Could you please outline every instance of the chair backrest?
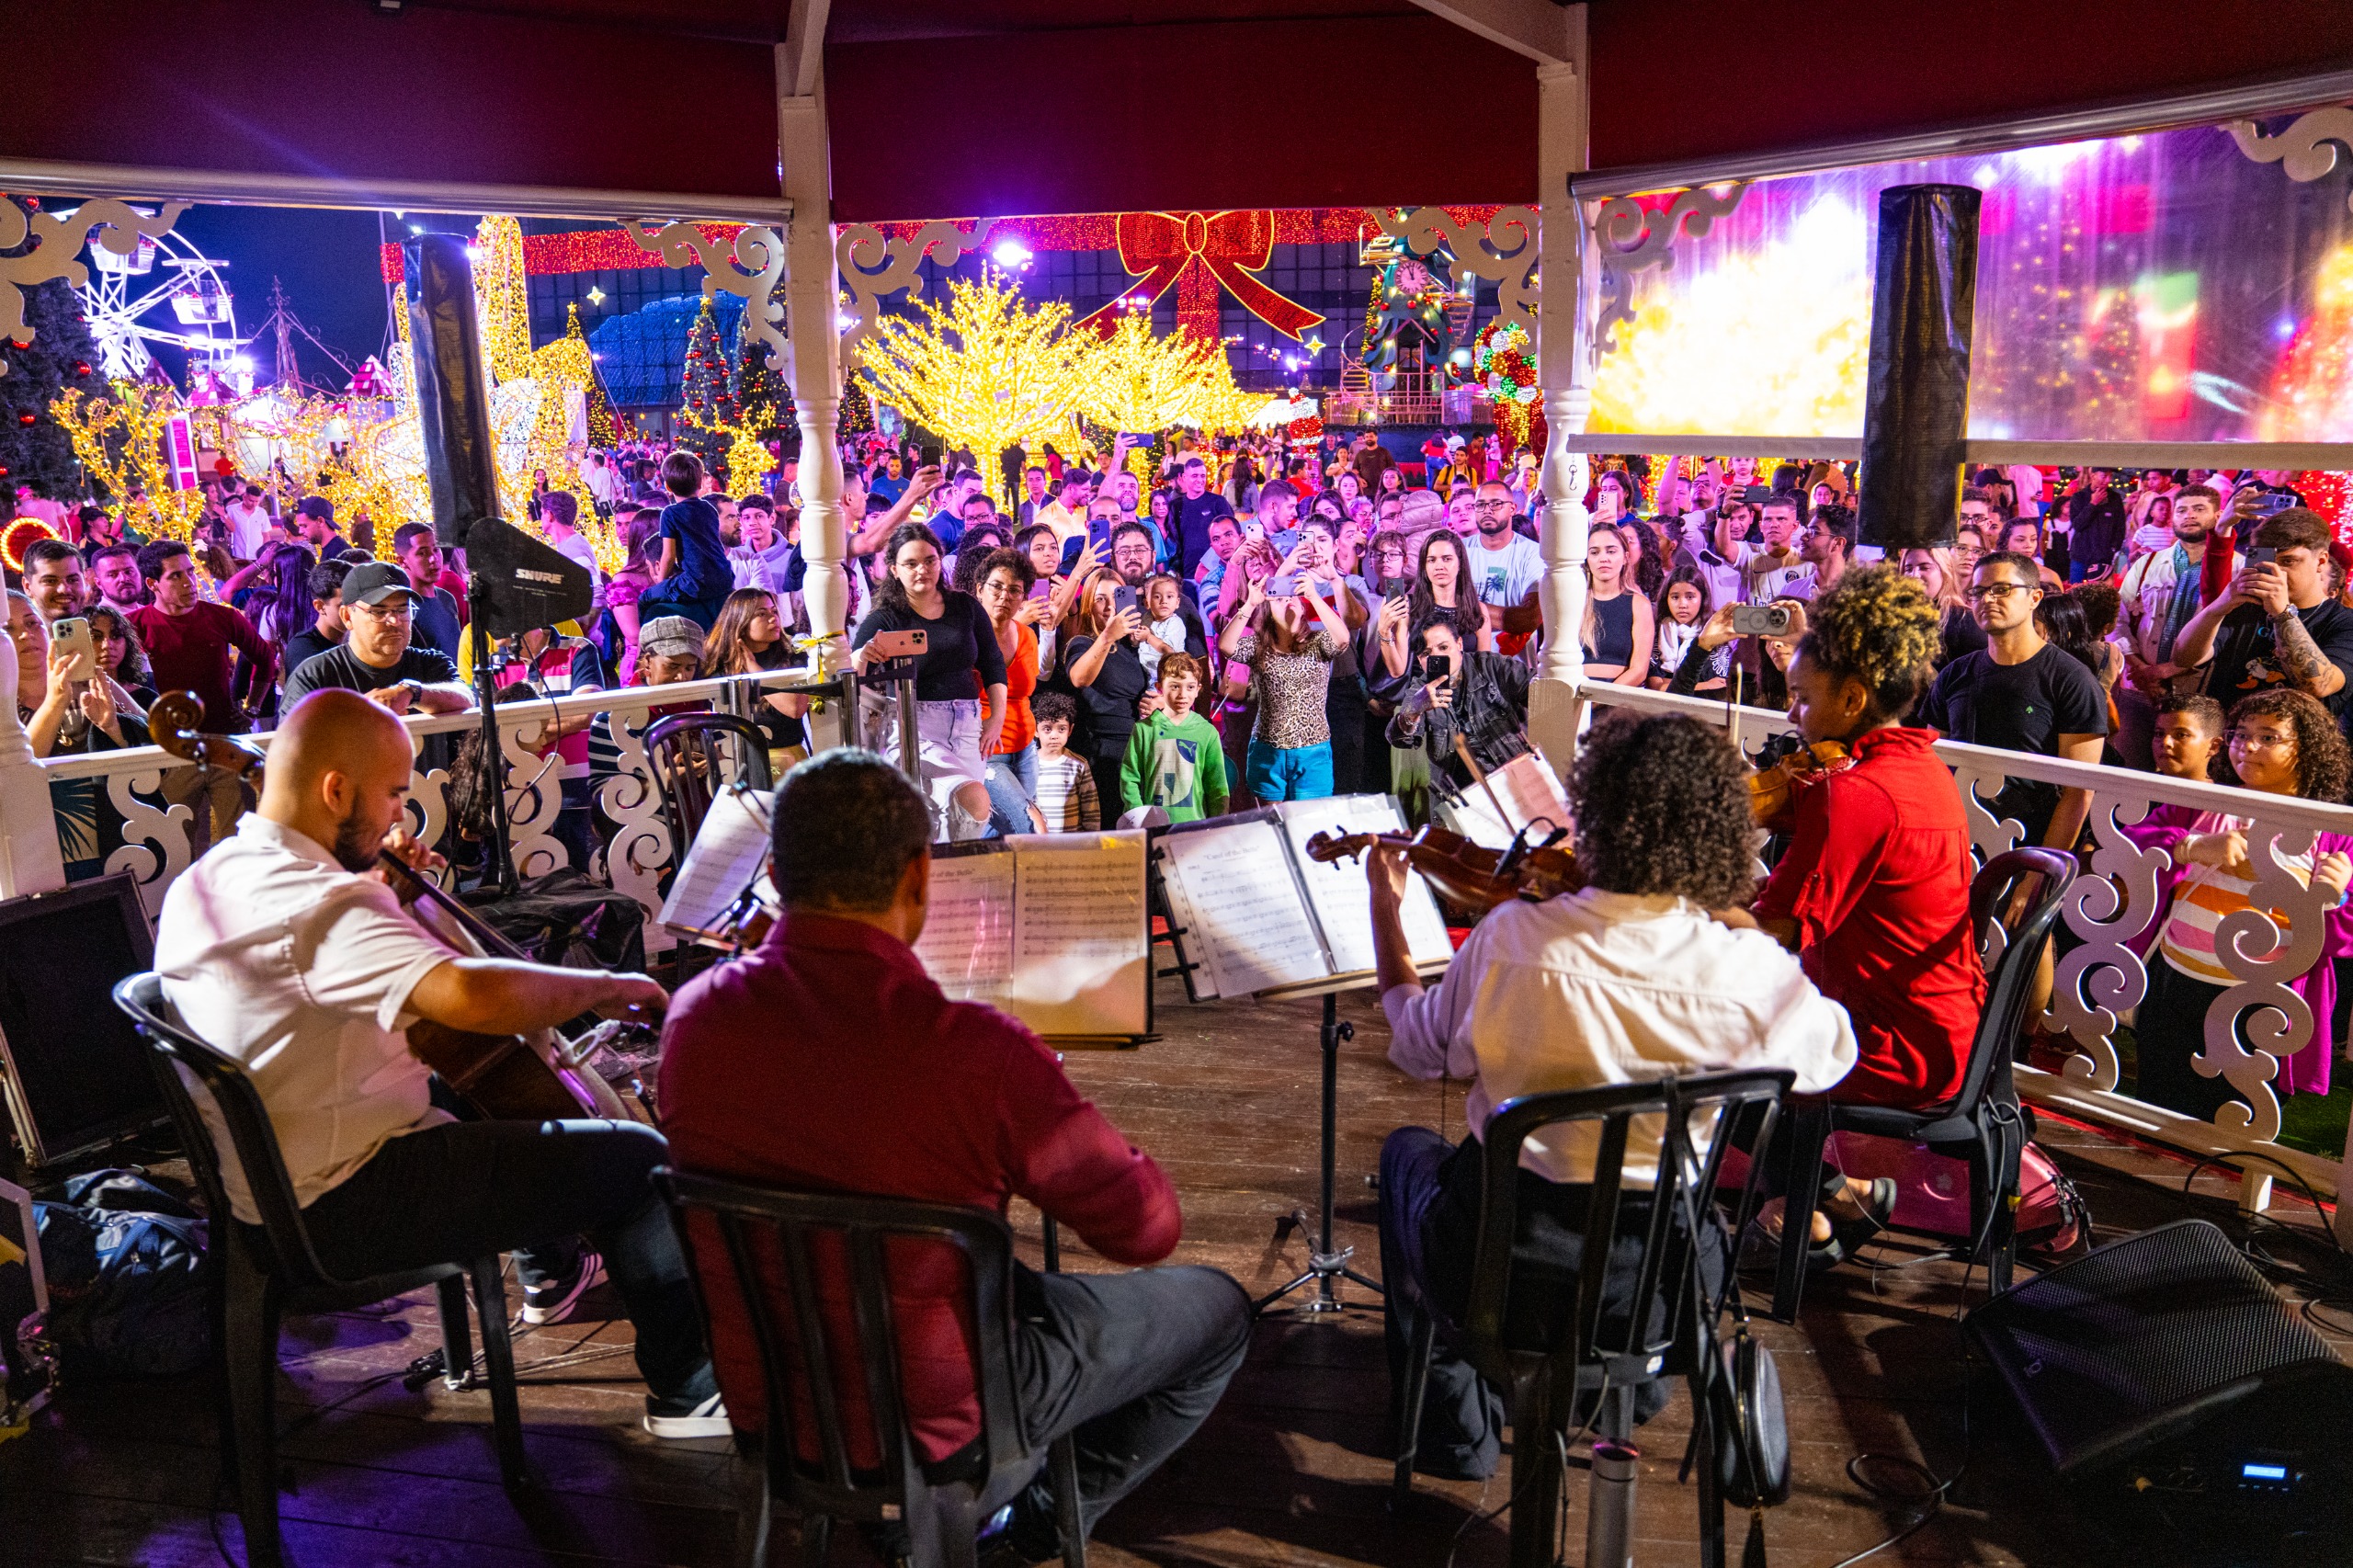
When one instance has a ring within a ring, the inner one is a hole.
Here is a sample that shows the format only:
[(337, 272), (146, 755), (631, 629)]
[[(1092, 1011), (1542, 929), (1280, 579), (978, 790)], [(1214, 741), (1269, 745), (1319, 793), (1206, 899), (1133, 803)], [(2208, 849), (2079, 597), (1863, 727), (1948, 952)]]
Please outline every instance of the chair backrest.
[[(1972, 1114), (1995, 1082), (2007, 1083), (2006, 1065), (2033, 994), (2041, 954), (2060, 915), (2063, 897), (2078, 871), (2074, 856), (2045, 848), (2015, 848), (1993, 857), (1975, 873), (1971, 889), (1972, 922), (1981, 955), (1988, 955), (1986, 996), (1961, 1091), (1951, 1104), (1954, 1114)], [(2020, 907), (2006, 919), (2005, 912), (2015, 903)]]
[[(1012, 1237), (1003, 1218), (988, 1210), (864, 1195), (790, 1191), (665, 1168), (655, 1171), (654, 1182), (671, 1206), (690, 1258), (696, 1254), (695, 1217), (708, 1219), (725, 1246), (727, 1267), (691, 1267), (710, 1320), (708, 1291), (727, 1281), (757, 1344), (767, 1396), (766, 1456), (772, 1494), (840, 1517), (888, 1517), (882, 1508), (905, 1504), (909, 1486), (925, 1484), (907, 1415), (902, 1380), (902, 1350), (884, 1258), (886, 1241), (908, 1237), (945, 1244), (961, 1252), (970, 1285), (972, 1369), (980, 1413), (983, 1489), (1025, 1461), (1011, 1363)], [(882, 1480), (861, 1482), (853, 1466), (852, 1437), (811, 1240), (815, 1234), (835, 1237), (847, 1259), (858, 1367), (873, 1449), (882, 1458)], [(818, 1437), (820, 1475), (813, 1478), (795, 1459), (803, 1414)], [(785, 1299), (777, 1301), (769, 1282), (780, 1264)], [(796, 1390), (807, 1390), (805, 1413)]]
[(151, 1063), (213, 1221), (215, 1245), (220, 1244), (233, 1214), (222, 1171), (220, 1149), (196, 1097), (204, 1096), (226, 1132), (244, 1186), (262, 1223), (276, 1270), (284, 1285), (292, 1290), (329, 1288), (345, 1283), (324, 1269), (313, 1245), (274, 1131), (257, 1091), (241, 1065), (182, 1028), (165, 998), (160, 976), (151, 971), (129, 976), (115, 986), (112, 997), (151, 1047)]
[[(1756, 1126), (1752, 1147), (1762, 1152), (1795, 1074), (1786, 1069), (1754, 1069), (1521, 1096), (1496, 1108), (1484, 1128), (1480, 1229), (1465, 1327), (1474, 1365), (1501, 1382), (1526, 1369), (1529, 1351), (1506, 1346), (1504, 1334), (1514, 1285), (1514, 1244), (1520, 1232), (1518, 1158), (1529, 1137), (1566, 1121), (1600, 1124), (1572, 1316), (1544, 1358), (1556, 1389), (1572, 1387), (1580, 1369), (1605, 1371), (1620, 1387), (1657, 1374), (1657, 1363), (1688, 1330), (1699, 1240), (1678, 1219), (1679, 1197), (1688, 1188), (1702, 1210), (1712, 1199), (1722, 1157), (1734, 1125)], [(1617, 1343), (1606, 1343), (1608, 1296), (1611, 1255), (1631, 1218), (1624, 1166), (1633, 1119), (1640, 1116), (1663, 1121), (1655, 1185), (1649, 1191), (1632, 1291), (1618, 1304), (1630, 1308)], [(1739, 1217), (1744, 1224), (1754, 1203), (1755, 1180), (1765, 1161), (1756, 1158)], [(1664, 1326), (1654, 1328), (1652, 1303), (1665, 1302)]]
[(717, 794), (736, 779), (763, 791), (772, 787), (765, 733), (748, 719), (731, 714), (700, 711), (670, 716), (656, 722), (644, 734), (643, 748), (662, 801), (675, 866), (681, 865)]

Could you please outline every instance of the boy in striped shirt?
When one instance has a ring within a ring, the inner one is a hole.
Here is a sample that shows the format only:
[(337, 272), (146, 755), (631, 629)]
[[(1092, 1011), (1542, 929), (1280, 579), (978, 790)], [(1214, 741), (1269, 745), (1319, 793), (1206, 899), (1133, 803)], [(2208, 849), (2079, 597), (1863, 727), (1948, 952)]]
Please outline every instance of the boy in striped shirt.
[(1039, 749), (1035, 802), (1048, 832), (1096, 831), (1103, 821), (1097, 785), (1087, 762), (1065, 750), (1075, 722), (1076, 708), (1073, 699), (1063, 693), (1041, 693), (1032, 699)]

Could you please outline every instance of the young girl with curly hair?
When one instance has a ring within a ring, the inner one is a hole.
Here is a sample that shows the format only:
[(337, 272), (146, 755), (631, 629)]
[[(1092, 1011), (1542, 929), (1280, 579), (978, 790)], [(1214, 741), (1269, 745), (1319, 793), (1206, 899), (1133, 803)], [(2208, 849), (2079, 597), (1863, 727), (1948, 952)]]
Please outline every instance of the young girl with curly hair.
[[(1980, 1017), (1985, 984), (1970, 923), (1971, 845), (1961, 802), (1948, 770), (1931, 750), (1937, 733), (1904, 722), (1927, 687), (1942, 647), (1941, 611), (1923, 587), (1892, 565), (1850, 571), (1810, 606), (1788, 675), (1793, 717), (1807, 743), (1836, 742), (1851, 762), (1797, 788), (1785, 821), (1792, 841), (1751, 910), (1760, 926), (1799, 955), (1806, 974), (1823, 993), (1847, 1008), (1859, 1046), (1857, 1064), (1826, 1096), (1835, 1101), (1914, 1108), (1934, 1105), (1959, 1091)], [(1813, 1234), (1830, 1262), (1859, 1244), (1893, 1212), (1894, 1183), (1857, 1183), (1830, 1172)]]
[[(2136, 1013), (2137, 1097), (2208, 1119), (2239, 1095), (2224, 1077), (2200, 1075), (2191, 1059), (2204, 1052), (2206, 1021), (2216, 999), (2238, 983), (2217, 952), (2218, 927), (2225, 916), (2251, 906), (2261, 861), (2268, 857), (2300, 882), (2325, 890), (2321, 956), (2305, 973), (2287, 983), (2311, 1008), (2313, 1034), (2304, 1048), (2280, 1061), (2271, 1086), (2277, 1094), (2329, 1092), (2336, 958), (2353, 952), (2353, 910), (2346, 903), (2347, 882), (2353, 880), (2353, 836), (2323, 832), (2310, 849), (2296, 855), (2255, 830), (2255, 817), (2162, 803), (2123, 832), (2137, 844), (2166, 849), (2175, 867), (2165, 915), (2145, 962), (2148, 990)], [(2353, 759), (2336, 722), (2320, 701), (2284, 687), (2245, 697), (2230, 709), (2222, 780), (2249, 790), (2334, 803), (2345, 801)], [(2233, 1024), (2241, 1043), (2253, 1051), (2246, 1030), (2253, 1006), (2238, 1013)]]

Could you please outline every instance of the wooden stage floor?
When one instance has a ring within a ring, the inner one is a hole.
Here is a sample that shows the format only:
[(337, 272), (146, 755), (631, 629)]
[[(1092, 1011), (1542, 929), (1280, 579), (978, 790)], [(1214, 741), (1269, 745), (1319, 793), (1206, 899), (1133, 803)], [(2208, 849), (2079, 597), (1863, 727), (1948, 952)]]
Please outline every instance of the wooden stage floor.
[[(638, 1428), (641, 1394), (609, 1290), (596, 1292), (580, 1320), (517, 1335), (535, 1490), (513, 1500), (496, 1483), (484, 1394), (405, 1392), (396, 1374), (438, 1341), (425, 1299), (287, 1325), (280, 1403), (285, 1531), (293, 1561), (307, 1565), (724, 1564), (732, 1559), (734, 1507), (724, 1444), (656, 1444)], [(2103, 1560), (2104, 1546), (2039, 1490), (2034, 1466), (1982, 1376), (1966, 1414), (1958, 1312), (1979, 1298), (1958, 1265), (1893, 1242), (1813, 1283), (1800, 1326), (1762, 1329), (1779, 1358), (1796, 1442), (1796, 1495), (1767, 1522), (1775, 1563), (1826, 1568), (1902, 1529), (1917, 1510), (1868, 1494), (1847, 1471), (1858, 1454), (1899, 1454), (1946, 1476), (1969, 1458), (1947, 1507), (1874, 1564), (2080, 1563)], [(1193, 1444), (1102, 1524), (1092, 1554), (1101, 1568), (1142, 1562), (1228, 1568), (1330, 1563), (1474, 1567), (1504, 1562), (1506, 1521), (1483, 1516), (1508, 1495), (1508, 1471), (1484, 1485), (1419, 1481), (1411, 1508), (1392, 1514), (1380, 1312), (1367, 1291), (1349, 1286), (1350, 1312), (1319, 1321), (1270, 1313), (1222, 1405)], [(1177, 1260), (1224, 1267), (1260, 1293), (1304, 1267), (1306, 1237), (1276, 1232), (1279, 1217), (1316, 1200), (1317, 1003), (1188, 1006), (1163, 993), (1164, 1040), (1131, 1051), (1072, 1053), (1072, 1075), (1178, 1183), (1188, 1227)], [(218, 1480), (214, 1428), (202, 1379), (74, 1387), (0, 1454), (0, 1562), (191, 1567), (217, 1562), (215, 1532), (241, 1562), (240, 1531)], [(1341, 1050), (1339, 1165), (1342, 1232), (1366, 1274), (1380, 1269), (1369, 1176), (1389, 1129), (1419, 1121), (1461, 1135), (1461, 1090), (1408, 1081), (1385, 1062), (1386, 1028), (1370, 994), (1341, 999), (1357, 1037)], [(2192, 1212), (2222, 1213), (2229, 1187), (2210, 1175), (2181, 1197), (2187, 1165), (2045, 1121), (2042, 1135), (2089, 1197), (2102, 1240)], [(1638, 1562), (1675, 1566), (1697, 1562), (1696, 1505), (1674, 1476), (1688, 1428), (1688, 1396), (1643, 1430)], [(1567, 1561), (1582, 1561), (1582, 1487), (1574, 1486)], [(835, 1564), (870, 1562), (849, 1532), (838, 1532)], [(528, 1365), (603, 1350), (619, 1353), (529, 1372)], [(1035, 1212), (1017, 1211), (1016, 1227), (1035, 1243)], [(2310, 1222), (2310, 1208), (2289, 1202), (2281, 1217)], [(2123, 1178), (2129, 1170), (2156, 1174), (2165, 1187)], [(1065, 1267), (1101, 1267), (1074, 1246)], [(1734, 1561), (1745, 1518), (1732, 1517)]]

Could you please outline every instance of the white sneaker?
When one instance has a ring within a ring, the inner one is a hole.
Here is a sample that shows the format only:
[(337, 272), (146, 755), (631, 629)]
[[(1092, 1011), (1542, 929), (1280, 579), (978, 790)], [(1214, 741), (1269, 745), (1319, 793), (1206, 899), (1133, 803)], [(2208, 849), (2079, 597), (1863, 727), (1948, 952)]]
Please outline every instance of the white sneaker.
[(606, 1278), (601, 1256), (592, 1249), (583, 1247), (571, 1274), (526, 1290), (520, 1316), (526, 1324), (539, 1326), (561, 1323), (570, 1316), (584, 1294)]
[(659, 1400), (648, 1395), (643, 1423), (646, 1432), (658, 1438), (681, 1439), (729, 1437), (733, 1432), (722, 1395), (713, 1393), (694, 1403), (687, 1399)]

